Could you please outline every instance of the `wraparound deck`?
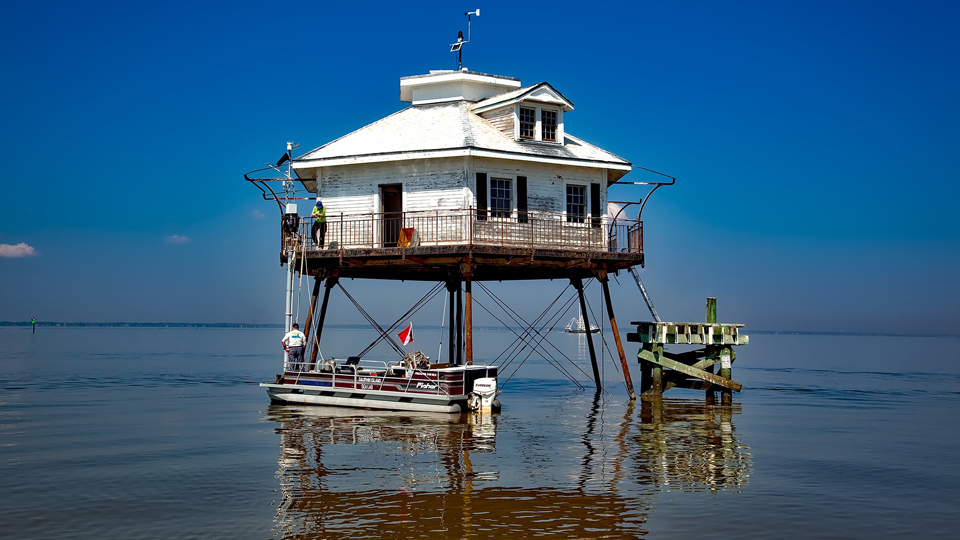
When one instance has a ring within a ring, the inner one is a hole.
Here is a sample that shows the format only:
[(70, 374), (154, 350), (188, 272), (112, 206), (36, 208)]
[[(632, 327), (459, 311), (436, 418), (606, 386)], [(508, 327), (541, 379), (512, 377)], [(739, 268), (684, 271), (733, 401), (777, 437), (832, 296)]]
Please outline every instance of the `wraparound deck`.
[[(355, 215), (328, 215), (323, 248), (311, 238), (312, 218), (300, 219), (296, 234), (286, 228), (283, 238), (283, 252), (294, 250), (294, 266), (312, 275), (333, 275), (381, 279), (443, 280), (448, 277), (452, 266), (473, 276), (475, 280), (532, 279), (562, 279), (581, 274), (585, 277), (593, 276), (597, 270), (615, 271), (643, 263), (643, 223), (621, 221), (611, 224), (608, 219), (587, 217), (572, 220), (560, 213), (536, 212), (496, 216), (490, 212), (470, 209)], [(469, 265), (465, 270), (457, 265)]]

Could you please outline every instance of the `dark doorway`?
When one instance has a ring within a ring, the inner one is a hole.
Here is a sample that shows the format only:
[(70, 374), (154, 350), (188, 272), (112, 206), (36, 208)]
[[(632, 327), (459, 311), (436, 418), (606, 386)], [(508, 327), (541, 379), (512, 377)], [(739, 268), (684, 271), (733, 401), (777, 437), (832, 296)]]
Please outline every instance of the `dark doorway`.
[(383, 247), (397, 247), (402, 225), (402, 184), (391, 184), (389, 185), (380, 185), (381, 206), (383, 215), (382, 228), (382, 243)]

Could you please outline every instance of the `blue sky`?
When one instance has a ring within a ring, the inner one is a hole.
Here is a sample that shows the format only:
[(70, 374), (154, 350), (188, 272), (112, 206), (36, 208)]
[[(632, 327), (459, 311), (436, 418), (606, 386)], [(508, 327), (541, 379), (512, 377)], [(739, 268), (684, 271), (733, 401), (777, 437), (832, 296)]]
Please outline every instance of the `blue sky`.
[[(547, 80), (577, 105), (566, 119), (568, 132), (644, 166), (678, 177), (677, 185), (658, 190), (644, 211), (648, 265), (641, 272), (662, 317), (672, 320), (702, 320), (705, 297), (718, 296), (720, 319), (766, 329), (960, 333), (960, 239), (957, 154), (960, 149), (960, 8), (955, 2), (666, 2), (525, 4), (481, 1), (456, 7), (448, 2), (397, 3), (243, 2), (14, 3), (2, 18), (3, 112), (0, 214), (0, 320), (99, 321), (282, 322), (284, 273), (277, 263), (276, 211), (241, 175), (279, 157), (288, 139), (308, 150), (407, 106), (398, 99), (399, 77), (457, 67), (447, 46), (466, 25), (464, 11), (481, 8), (463, 64), (471, 70), (519, 77), (525, 85)], [(359, 296), (382, 307), (384, 321), (404, 310), (420, 286), (357, 282), (347, 286)], [(622, 274), (615, 306), (622, 321), (648, 318), (635, 285)], [(546, 305), (563, 284), (498, 285), (506, 296), (530, 295), (530, 305)], [(620, 187), (610, 197), (622, 200), (643, 196), (637, 188)], [(337, 300), (338, 322), (361, 321)]]

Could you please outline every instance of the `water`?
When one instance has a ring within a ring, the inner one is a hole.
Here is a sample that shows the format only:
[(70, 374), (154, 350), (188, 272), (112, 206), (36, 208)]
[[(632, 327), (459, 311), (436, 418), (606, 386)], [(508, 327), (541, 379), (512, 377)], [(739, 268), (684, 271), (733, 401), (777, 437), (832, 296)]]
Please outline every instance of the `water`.
[[(504, 388), (502, 414), (493, 417), (402, 414), (320, 408), (271, 406), (258, 382), (272, 380), (279, 362), (281, 331), (268, 329), (39, 328), (34, 337), (28, 328), (0, 328), (0, 538), (520, 538), (688, 538), (707, 534), (743, 538), (955, 538), (960, 525), (960, 456), (960, 360), (956, 338), (837, 337), (757, 335), (739, 351), (733, 374), (745, 387), (732, 407), (706, 406), (700, 392), (671, 389), (661, 406), (628, 403), (619, 374), (607, 355), (603, 373), (609, 391), (596, 400), (538, 357), (531, 357)], [(327, 329), (324, 335), (326, 355), (343, 357), (373, 340), (368, 331)], [(478, 337), (478, 356), (491, 359), (514, 338), (508, 331), (486, 331)], [(577, 337), (559, 334), (551, 339), (591, 373), (577, 354)], [(436, 333), (418, 329), (417, 342), (429, 356), (436, 356)]]

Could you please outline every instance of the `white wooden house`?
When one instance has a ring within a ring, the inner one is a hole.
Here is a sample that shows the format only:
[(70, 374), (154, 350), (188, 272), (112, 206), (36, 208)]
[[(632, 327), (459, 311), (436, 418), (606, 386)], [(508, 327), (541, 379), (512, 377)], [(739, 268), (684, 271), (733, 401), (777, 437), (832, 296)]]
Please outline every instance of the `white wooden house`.
[(568, 130), (573, 103), (547, 82), (522, 87), (519, 79), (465, 71), (439, 71), (400, 79), (400, 99), (411, 106), (308, 152), (293, 160), (293, 170), (306, 188), (322, 199), (327, 210), (327, 249), (414, 247), (419, 246), (484, 245), (638, 253), (640, 228), (618, 231), (608, 225), (607, 188), (631, 170), (630, 162), (571, 135)]

